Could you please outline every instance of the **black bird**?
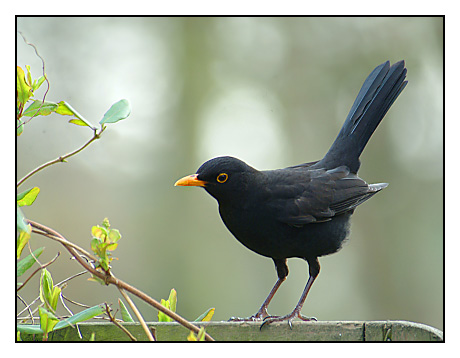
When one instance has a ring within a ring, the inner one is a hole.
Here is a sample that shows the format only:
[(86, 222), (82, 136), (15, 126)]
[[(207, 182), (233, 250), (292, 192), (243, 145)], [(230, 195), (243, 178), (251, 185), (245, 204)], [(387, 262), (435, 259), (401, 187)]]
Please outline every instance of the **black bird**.
[[(261, 255), (272, 258), (276, 267), (278, 280), (257, 313), (246, 319), (231, 318), (235, 320), (264, 320), (262, 326), (277, 321), (287, 320), (292, 329), (291, 321), (297, 317), (303, 320), (311, 319), (301, 315), (301, 310), (310, 289), (320, 270), (318, 257), (338, 252), (350, 231), (350, 218), (355, 208), (389, 185), (385, 183), (369, 184), (356, 175), (360, 166), (359, 157), (373, 133), (395, 100), (407, 84), (405, 63), (401, 61), (392, 65), (387, 61), (374, 69), (365, 81), (336, 139), (322, 160), (276, 170), (258, 171), (240, 160), (229, 156), (214, 158), (204, 163), (196, 172), (177, 181), (175, 186), (201, 186), (218, 201), (220, 215), (227, 228), (243, 245)], [(267, 308), (275, 293), (288, 275), (287, 258), (296, 257), (306, 260), (309, 266), (309, 279), (296, 307), (290, 314), (283, 316), (272, 316), (268, 314)]]

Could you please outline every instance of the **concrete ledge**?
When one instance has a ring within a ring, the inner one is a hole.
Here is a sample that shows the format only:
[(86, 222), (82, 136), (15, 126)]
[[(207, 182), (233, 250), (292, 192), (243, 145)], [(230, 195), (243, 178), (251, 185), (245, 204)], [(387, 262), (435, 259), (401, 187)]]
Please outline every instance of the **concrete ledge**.
[[(294, 321), (292, 331), (286, 322), (275, 323), (260, 330), (260, 322), (194, 322), (200, 326), (205, 326), (208, 333), (217, 341), (353, 341), (357, 342), (370, 341), (443, 341), (443, 332), (427, 325), (405, 321), (324, 321), (312, 322)], [(79, 324), (84, 341), (88, 340), (94, 331), (96, 341), (129, 341), (128, 337), (121, 330), (111, 323), (99, 322), (87, 322)], [(180, 341), (186, 341), (189, 331), (175, 322), (168, 323), (148, 322), (149, 327), (154, 328), (156, 339), (161, 342)], [(54, 341), (80, 341), (76, 328), (68, 327), (51, 333), (48, 339)], [(146, 336), (139, 323), (125, 323), (124, 325), (139, 341), (146, 341)], [(21, 339), (25, 341), (41, 340), (41, 335), (21, 334)]]

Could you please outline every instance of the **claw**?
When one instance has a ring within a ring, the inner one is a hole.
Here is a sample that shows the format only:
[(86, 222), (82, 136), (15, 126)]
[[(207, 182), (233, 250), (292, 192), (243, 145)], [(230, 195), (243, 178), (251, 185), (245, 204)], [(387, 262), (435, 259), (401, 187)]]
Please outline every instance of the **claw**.
[(277, 316), (270, 316), (265, 308), (261, 308), (258, 312), (251, 316), (246, 318), (235, 317), (231, 317), (228, 321), (241, 322), (251, 322), (265, 320), (266, 318), (273, 317), (279, 317)]
[(292, 321), (296, 318), (298, 318), (304, 321), (316, 321), (318, 320), (314, 317), (307, 317), (302, 315), (295, 309), (294, 311), (287, 315), (283, 316), (268, 316), (264, 318), (264, 321), (260, 327), (260, 331), (265, 326), (267, 326), (272, 323), (275, 322), (287, 321), (290, 328), (292, 331)]

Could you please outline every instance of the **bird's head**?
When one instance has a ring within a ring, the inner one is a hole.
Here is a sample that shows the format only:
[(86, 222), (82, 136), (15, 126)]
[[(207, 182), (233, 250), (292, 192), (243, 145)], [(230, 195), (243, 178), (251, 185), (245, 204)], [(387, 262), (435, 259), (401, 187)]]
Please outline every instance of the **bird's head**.
[(177, 181), (174, 186), (196, 186), (203, 187), (206, 191), (220, 202), (220, 201), (243, 195), (247, 189), (247, 186), (253, 174), (258, 173), (258, 171), (237, 158), (226, 156), (212, 159), (202, 164), (195, 174), (189, 175)]

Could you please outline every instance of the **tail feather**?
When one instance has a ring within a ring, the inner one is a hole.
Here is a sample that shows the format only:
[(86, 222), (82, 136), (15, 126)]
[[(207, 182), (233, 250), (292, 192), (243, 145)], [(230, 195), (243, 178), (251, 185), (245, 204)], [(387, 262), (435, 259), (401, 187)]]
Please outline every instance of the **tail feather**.
[(359, 158), (361, 154), (373, 133), (389, 109), (406, 85), (405, 79), (407, 70), (404, 66), (404, 61), (397, 62), (390, 67), (389, 61), (388, 61), (376, 67), (366, 79), (336, 139), (324, 158), (314, 166), (330, 169), (342, 165), (349, 167), (351, 172), (357, 173), (360, 165)]

